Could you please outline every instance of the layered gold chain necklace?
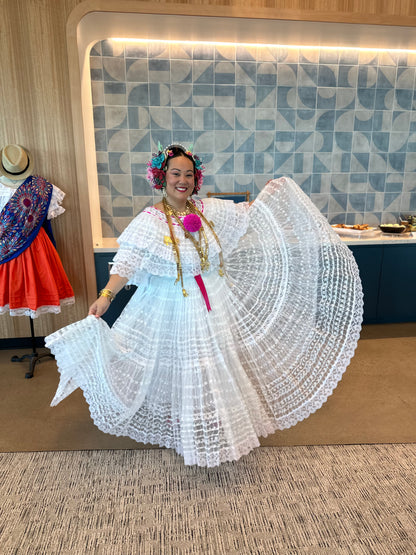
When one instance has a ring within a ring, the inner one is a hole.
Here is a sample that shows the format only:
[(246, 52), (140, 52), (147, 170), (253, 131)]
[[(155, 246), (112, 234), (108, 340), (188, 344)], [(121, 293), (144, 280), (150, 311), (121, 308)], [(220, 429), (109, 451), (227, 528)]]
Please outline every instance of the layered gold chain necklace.
[[(174, 233), (172, 221), (172, 216), (183, 231), (186, 239), (190, 239), (199, 255), (201, 268), (202, 272), (206, 271), (211, 267), (208, 259), (209, 249), (209, 245), (206, 233), (203, 224), (208, 228), (213, 235), (220, 249), (219, 257), (220, 261), (219, 275), (224, 277), (224, 264), (220, 241), (213, 228), (214, 224), (206, 219), (202, 212), (191, 202), (187, 199), (185, 211), (180, 212), (170, 205), (165, 197), (163, 197), (163, 205), (168, 224), (177, 267), (177, 278), (175, 283), (181, 280), (182, 292), (185, 297), (188, 296), (183, 284), (183, 278), (182, 267), (179, 248), (179, 242)], [(198, 230), (198, 239), (186, 228), (181, 218), (190, 214), (194, 214), (200, 218), (201, 224)]]

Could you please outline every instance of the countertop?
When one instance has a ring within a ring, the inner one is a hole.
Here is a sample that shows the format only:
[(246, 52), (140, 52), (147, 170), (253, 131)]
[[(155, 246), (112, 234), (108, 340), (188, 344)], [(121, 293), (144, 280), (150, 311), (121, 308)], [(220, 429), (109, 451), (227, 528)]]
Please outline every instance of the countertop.
[[(347, 235), (349, 236), (340, 235), (341, 240), (348, 245), (373, 245), (416, 244), (416, 232), (397, 234), (384, 233), (380, 231), (375, 231), (374, 233), (368, 234), (363, 234), (360, 236), (355, 236)], [(94, 248), (94, 253), (108, 253), (115, 252), (118, 248), (118, 244), (116, 238), (104, 238), (99, 245), (97, 242)]]
[(342, 241), (349, 245), (373, 245), (416, 244), (416, 233), (412, 232), (396, 234), (394, 233), (384, 233), (378, 230), (373, 233), (365, 234), (359, 236), (343, 235), (339, 235)]

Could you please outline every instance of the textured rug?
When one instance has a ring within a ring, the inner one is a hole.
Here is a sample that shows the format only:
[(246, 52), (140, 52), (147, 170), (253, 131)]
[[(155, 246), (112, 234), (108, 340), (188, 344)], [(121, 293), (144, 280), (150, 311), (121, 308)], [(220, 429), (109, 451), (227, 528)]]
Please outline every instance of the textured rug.
[(183, 466), (182, 459), (170, 450), (121, 450), (39, 453), (5, 453), (0, 455), (0, 554), (6, 555), (47, 554), (152, 555), (221, 554), (341, 555), (345, 554), (412, 555), (416, 554), (416, 444), (386, 445), (279, 447), (261, 447), (237, 462), (210, 469)]

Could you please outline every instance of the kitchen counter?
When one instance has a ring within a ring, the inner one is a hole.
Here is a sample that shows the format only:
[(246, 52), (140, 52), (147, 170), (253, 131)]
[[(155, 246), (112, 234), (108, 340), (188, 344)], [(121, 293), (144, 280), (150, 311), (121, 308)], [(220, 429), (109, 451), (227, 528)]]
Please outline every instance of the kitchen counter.
[[(397, 234), (382, 233), (381, 231), (377, 231), (372, 234), (364, 235), (360, 237), (348, 236), (340, 235), (341, 240), (348, 245), (358, 245), (362, 246), (367, 245), (391, 245), (395, 244), (397, 245), (416, 244), (416, 232)], [(101, 242), (96, 244), (94, 248), (94, 253), (110, 253), (115, 252), (118, 248), (118, 244), (116, 238), (104, 238)]]
[(377, 231), (372, 234), (366, 234), (356, 237), (348, 235), (349, 236), (339, 235), (342, 241), (349, 245), (393, 245), (395, 244), (400, 245), (416, 244), (416, 232), (403, 233), (399, 234), (390, 233), (384, 233), (380, 231)]

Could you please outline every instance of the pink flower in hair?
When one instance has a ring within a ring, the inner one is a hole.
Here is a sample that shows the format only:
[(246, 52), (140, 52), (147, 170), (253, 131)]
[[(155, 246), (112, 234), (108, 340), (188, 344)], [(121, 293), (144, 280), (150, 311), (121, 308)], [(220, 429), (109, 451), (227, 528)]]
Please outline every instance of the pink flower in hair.
[(147, 170), (147, 178), (152, 184), (153, 182), (153, 187), (157, 189), (162, 189), (164, 185), (165, 181), (165, 178), (166, 174), (164, 170), (158, 168), (152, 167), (149, 166)]
[(205, 169), (204, 166), (199, 166), (202, 168), (200, 169), (196, 169), (195, 172), (196, 185), (195, 186), (195, 192), (198, 192), (203, 182), (203, 169)]

